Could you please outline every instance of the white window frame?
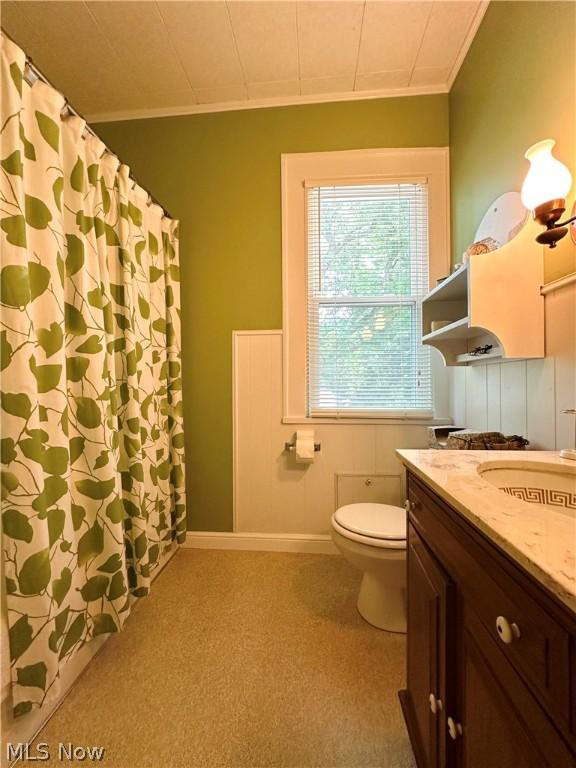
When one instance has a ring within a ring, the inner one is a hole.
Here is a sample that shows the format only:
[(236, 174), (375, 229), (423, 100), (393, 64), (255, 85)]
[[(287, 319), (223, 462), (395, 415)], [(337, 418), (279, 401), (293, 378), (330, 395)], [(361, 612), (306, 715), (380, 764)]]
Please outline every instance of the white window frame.
[(375, 415), (326, 416), (307, 417), (306, 349), (307, 319), (307, 273), (306, 188), (312, 185), (379, 183), (396, 183), (401, 180), (426, 179), (428, 186), (429, 214), (429, 287), (435, 286), (437, 279), (450, 273), (449, 170), (449, 147), (435, 148), (405, 148), (358, 150), (312, 153), (283, 154), (281, 158), (282, 188), (283, 352), (283, 422), (288, 423), (375, 423), (431, 421), (447, 416), (448, 383), (446, 373), (437, 354), (431, 353), (432, 384), (434, 408), (432, 413), (401, 411)]

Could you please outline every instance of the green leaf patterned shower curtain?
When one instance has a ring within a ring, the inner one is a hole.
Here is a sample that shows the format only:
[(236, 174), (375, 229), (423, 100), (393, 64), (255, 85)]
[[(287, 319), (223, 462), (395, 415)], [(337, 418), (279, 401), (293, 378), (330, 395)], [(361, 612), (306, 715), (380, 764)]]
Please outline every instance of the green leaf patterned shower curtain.
[(1, 461), (3, 553), (15, 716), (56, 697), (60, 671), (74, 653), (92, 637), (120, 630), (135, 599), (148, 593), (151, 574), (173, 542), (185, 537), (184, 464), (180, 356), (180, 313), (177, 223), (165, 217), (158, 205), (147, 206), (147, 193), (130, 181), (129, 172), (94, 136), (83, 137), (85, 124), (79, 117), (60, 118), (65, 99), (40, 80), (30, 87), (23, 78), (24, 52), (2, 35), (2, 113), (0, 143), (0, 221)]

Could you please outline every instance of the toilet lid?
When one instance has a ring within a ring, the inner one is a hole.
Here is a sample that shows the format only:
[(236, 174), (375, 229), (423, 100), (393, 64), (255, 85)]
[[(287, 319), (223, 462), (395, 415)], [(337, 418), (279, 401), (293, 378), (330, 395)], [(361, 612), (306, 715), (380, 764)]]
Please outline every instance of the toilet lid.
[(391, 540), (406, 540), (406, 514), (404, 509), (395, 506), (377, 503), (357, 503), (339, 507), (334, 516), (336, 522), (349, 531), (373, 538)]

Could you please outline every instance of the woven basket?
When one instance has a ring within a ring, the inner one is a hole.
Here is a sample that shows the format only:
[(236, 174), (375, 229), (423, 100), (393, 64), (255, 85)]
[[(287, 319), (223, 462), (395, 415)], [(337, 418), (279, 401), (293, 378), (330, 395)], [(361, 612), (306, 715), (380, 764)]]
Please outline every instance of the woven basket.
[(529, 441), (519, 435), (505, 436), (499, 432), (482, 432), (460, 431), (449, 435), (446, 446), (448, 449), (471, 450), (524, 450), (529, 443)]

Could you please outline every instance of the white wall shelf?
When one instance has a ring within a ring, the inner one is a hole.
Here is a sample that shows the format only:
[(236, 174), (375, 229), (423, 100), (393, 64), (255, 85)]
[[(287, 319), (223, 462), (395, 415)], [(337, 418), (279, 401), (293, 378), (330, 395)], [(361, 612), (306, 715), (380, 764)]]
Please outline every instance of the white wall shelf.
[(473, 332), (477, 329), (471, 329), (469, 326), (469, 319), (467, 316), (457, 320), (437, 330), (432, 331), (421, 338), (423, 343), (430, 343), (436, 341), (450, 340), (469, 337), (471, 331)]
[[(534, 240), (540, 229), (533, 221), (529, 221), (514, 239), (496, 251), (471, 256), (466, 264), (429, 292), (422, 303), (422, 343), (435, 347), (442, 355), (447, 366), (459, 366), (498, 360), (539, 358), (544, 357), (544, 302), (540, 292), (543, 279), (543, 248)], [(492, 344), (492, 349), (485, 355), (472, 355), (473, 348)], [(451, 321), (448, 325), (433, 331), (432, 321)]]

